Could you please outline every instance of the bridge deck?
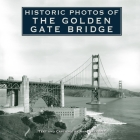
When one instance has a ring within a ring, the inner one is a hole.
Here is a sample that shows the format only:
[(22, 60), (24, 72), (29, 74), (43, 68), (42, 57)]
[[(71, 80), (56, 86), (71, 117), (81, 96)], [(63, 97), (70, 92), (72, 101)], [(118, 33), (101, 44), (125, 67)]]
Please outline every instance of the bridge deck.
[[(22, 82), (23, 81), (15, 80), (8, 80), (0, 79), (0, 89), (20, 89), (20, 85)], [(82, 90), (92, 90), (97, 87), (93, 87), (89, 85), (78, 85), (64, 84), (64, 88), (67, 89), (75, 89), (79, 90), (77, 89)], [(45, 85), (50, 86), (54, 87), (52, 86), (56, 86), (60, 87), (60, 84), (58, 83), (41, 82), (29, 81), (29, 85)], [(101, 86), (101, 90), (109, 90), (108, 88), (102, 87)], [(112, 91), (117, 91), (117, 89), (109, 89)]]

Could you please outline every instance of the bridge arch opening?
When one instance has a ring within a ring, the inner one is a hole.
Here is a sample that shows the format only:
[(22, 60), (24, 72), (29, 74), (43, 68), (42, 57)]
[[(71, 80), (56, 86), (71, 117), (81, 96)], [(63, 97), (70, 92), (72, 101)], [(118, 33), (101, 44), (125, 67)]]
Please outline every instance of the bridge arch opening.
[(50, 95), (44, 95), (40, 96), (36, 98), (31, 99), (30, 102), (30, 110), (33, 111), (40, 111), (38, 110), (44, 109), (48, 107), (59, 107), (60, 105), (60, 101), (56, 98)]
[(13, 90), (9, 89), (11, 90), (7, 89), (6, 93), (7, 91), (6, 95), (7, 93), (6, 97), (7, 95), (6, 99), (7, 97), (6, 101), (6, 105), (11, 106), (18, 106), (18, 90), (16, 89), (11, 89)]

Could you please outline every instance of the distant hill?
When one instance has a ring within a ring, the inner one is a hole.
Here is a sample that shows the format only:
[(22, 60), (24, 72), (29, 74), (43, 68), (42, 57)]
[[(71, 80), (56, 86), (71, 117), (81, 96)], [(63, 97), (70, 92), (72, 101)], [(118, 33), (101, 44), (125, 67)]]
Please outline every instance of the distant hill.
[[(65, 90), (65, 94), (66, 96), (81, 97), (91, 97), (91, 91), (89, 90), (76, 90), (72, 89), (74, 90), (67, 90), (69, 89)], [(101, 90), (101, 95), (100, 96), (104, 98), (109, 97), (113, 97), (111, 98), (115, 97), (118, 97), (119, 92), (118, 89), (114, 89), (116, 88), (109, 90), (111, 89), (107, 88), (102, 87)], [(130, 91), (126, 89), (124, 89), (122, 90), (126, 97), (131, 97), (135, 96), (140, 97), (140, 92), (136, 92)]]
[(125, 93), (125, 96), (130, 97), (131, 97), (135, 96), (140, 97), (140, 92), (135, 92), (125, 89), (123, 89), (123, 93)]

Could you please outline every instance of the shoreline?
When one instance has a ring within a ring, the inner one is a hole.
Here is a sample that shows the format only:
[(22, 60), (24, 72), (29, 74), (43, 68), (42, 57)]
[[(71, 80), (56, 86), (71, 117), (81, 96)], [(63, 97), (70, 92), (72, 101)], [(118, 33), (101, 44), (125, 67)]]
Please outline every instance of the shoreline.
[[(81, 139), (77, 139), (80, 140), (85, 140), (89, 137), (92, 132), (96, 130), (96, 128), (97, 128), (102, 124), (121, 125), (128, 124), (124, 122), (121, 122), (112, 118), (102, 116), (103, 114), (103, 113), (88, 111), (87, 112), (86, 117), (89, 117), (90, 119), (94, 119), (96, 123), (89, 129), (88, 129), (85, 131), (82, 132), (86, 132)], [(67, 139), (68, 140), (76, 140), (74, 139), (78, 136), (77, 135), (81, 133), (82, 131), (81, 132), (82, 128), (86, 125), (83, 124), (83, 121), (80, 121), (82, 122), (78, 125), (80, 126), (76, 128), (74, 127), (76, 126), (72, 127), (76, 129), (73, 129), (73, 131), (71, 131), (71, 133)], [(67, 140), (65, 139), (61, 139), (60, 137), (60, 140)]]
[(68, 140), (70, 135), (71, 135), (72, 132), (80, 127), (82, 123), (82, 120), (85, 118), (77, 118), (73, 119), (62, 119), (62, 122), (66, 123), (67, 129), (65, 133), (63, 134), (59, 140)]
[[(80, 139), (78, 140), (82, 140), (84, 136), (88, 134), (87, 131), (89, 131), (89, 130), (94, 128), (92, 127), (95, 127), (96, 122), (94, 118), (89, 116), (87, 116), (84, 118), (68, 119), (63, 119), (63, 122), (65, 122), (67, 126), (67, 130), (66, 131), (61, 137), (59, 140), (75, 140), (76, 137), (76, 140), (77, 140), (79, 136)], [(68, 133), (69, 132), (71, 133)]]

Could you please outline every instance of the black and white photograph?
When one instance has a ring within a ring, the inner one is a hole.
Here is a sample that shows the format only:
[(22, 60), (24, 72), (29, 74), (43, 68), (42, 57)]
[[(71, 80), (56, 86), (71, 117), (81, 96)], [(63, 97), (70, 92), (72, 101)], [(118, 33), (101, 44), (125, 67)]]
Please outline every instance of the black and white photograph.
[(140, 38), (140, 29), (139, 25), (140, 21), (140, 1), (136, 0), (131, 1), (121, 0), (64, 0), (1, 0), (0, 3), (0, 91), (0, 140), (140, 140)]

